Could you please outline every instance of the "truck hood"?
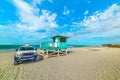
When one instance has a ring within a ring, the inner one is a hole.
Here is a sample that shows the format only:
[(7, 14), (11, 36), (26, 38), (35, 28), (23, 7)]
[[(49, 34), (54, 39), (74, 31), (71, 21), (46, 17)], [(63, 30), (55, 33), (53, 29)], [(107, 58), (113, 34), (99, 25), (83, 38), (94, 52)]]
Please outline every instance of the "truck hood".
[(18, 51), (16, 54), (28, 53), (36, 53), (36, 51), (34, 50), (30, 50), (28, 51)]

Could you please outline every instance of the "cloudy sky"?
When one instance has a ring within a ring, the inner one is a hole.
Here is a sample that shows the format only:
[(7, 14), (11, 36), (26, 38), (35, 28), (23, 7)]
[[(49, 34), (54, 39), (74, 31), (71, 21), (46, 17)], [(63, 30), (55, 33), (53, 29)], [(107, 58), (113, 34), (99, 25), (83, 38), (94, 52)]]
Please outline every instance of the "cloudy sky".
[(69, 44), (88, 45), (97, 45), (107, 43), (120, 43), (120, 0), (0, 0), (0, 44), (22, 44), (27, 43), (34, 44), (38, 44), (43, 41), (51, 40), (50, 37), (55, 35), (58, 34), (66, 35), (71, 37), (68, 41)]

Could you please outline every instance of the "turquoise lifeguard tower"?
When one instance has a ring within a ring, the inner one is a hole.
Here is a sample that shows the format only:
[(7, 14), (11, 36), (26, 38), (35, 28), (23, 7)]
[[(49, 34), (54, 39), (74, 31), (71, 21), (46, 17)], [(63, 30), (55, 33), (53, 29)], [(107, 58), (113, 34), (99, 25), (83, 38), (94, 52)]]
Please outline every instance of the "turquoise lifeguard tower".
[(53, 40), (53, 42), (44, 42), (40, 43), (40, 48), (41, 50), (50, 51), (58, 51), (58, 55), (59, 53), (59, 51), (65, 50), (67, 54), (67, 50), (68, 46), (67, 43), (67, 39), (71, 37), (65, 36), (59, 34), (57, 35), (51, 37)]

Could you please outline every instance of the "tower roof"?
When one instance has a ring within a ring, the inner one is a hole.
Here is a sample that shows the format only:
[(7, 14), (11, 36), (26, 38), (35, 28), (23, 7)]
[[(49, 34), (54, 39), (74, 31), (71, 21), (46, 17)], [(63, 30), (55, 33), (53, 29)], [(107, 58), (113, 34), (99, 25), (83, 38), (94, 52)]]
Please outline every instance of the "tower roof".
[(51, 37), (51, 38), (62, 37), (66, 38), (70, 38), (70, 37), (58, 34), (56, 35)]

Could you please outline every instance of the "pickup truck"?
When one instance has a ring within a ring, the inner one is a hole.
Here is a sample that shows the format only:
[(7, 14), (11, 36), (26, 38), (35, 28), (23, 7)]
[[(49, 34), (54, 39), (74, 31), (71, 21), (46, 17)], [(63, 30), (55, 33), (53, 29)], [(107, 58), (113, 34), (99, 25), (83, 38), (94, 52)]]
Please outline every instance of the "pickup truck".
[(20, 47), (20, 48), (15, 51), (17, 51), (14, 56), (14, 65), (16, 65), (23, 62), (24, 61), (30, 60), (35, 61), (37, 61), (37, 49), (30, 45), (27, 44)]

